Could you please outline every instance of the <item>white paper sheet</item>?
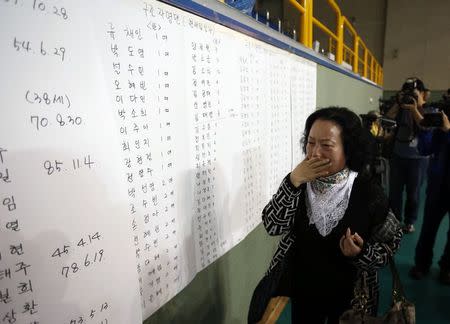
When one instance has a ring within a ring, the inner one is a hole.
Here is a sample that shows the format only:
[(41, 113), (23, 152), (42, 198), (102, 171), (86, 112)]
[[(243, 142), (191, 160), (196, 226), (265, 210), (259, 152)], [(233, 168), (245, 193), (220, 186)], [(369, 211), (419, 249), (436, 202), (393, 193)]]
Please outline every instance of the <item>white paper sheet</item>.
[(1, 93), (3, 100), (0, 123), (0, 279), (0, 319), (16, 317), (17, 322), (70, 323), (81, 319), (88, 323), (140, 323), (177, 294), (201, 271), (246, 237), (260, 222), (261, 211), (284, 177), (301, 157), (298, 143), (306, 116), (315, 108), (316, 68), (315, 64), (214, 23), (156, 1), (135, 2), (123, 1), (113, 3), (104, 1), (41, 1), (9, 1), (0, 4)]

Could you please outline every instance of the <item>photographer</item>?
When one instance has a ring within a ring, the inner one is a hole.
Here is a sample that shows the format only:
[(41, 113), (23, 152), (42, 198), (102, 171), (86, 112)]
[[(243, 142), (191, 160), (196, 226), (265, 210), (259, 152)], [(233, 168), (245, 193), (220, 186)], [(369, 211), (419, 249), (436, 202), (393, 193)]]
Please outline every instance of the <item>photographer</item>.
[[(434, 127), (420, 133), (419, 138), (418, 148), (421, 154), (427, 155), (431, 155), (428, 171), (428, 183), (424, 213), (424, 219), (415, 253), (415, 266), (410, 270), (409, 275), (415, 279), (421, 279), (428, 273), (432, 263), (433, 255), (433, 247), (440, 224), (446, 214), (450, 217), (450, 205), (449, 201), (450, 193), (450, 124), (449, 120), (450, 110), (450, 102), (447, 101), (448, 106), (444, 106), (440, 113), (442, 118), (441, 123), (442, 127)], [(440, 268), (439, 281), (444, 284), (450, 285), (450, 229), (447, 234), (447, 242), (442, 256), (439, 262)]]
[(427, 157), (422, 156), (417, 149), (419, 126), (423, 118), (423, 106), (425, 102), (425, 95), (428, 90), (420, 79), (416, 78), (408, 78), (402, 86), (402, 90), (398, 93), (396, 102), (387, 113), (386, 117), (397, 120), (397, 128), (393, 136), (393, 150), (390, 159), (390, 167), (389, 198), (392, 210), (399, 220), (402, 221), (403, 190), (406, 188), (406, 200), (404, 214), (404, 233), (410, 233), (414, 231), (414, 224), (417, 219), (418, 213), (418, 206), (420, 186), (423, 180), (428, 161)]
[(389, 172), (388, 161), (385, 156), (387, 141), (389, 141), (391, 134), (396, 127), (396, 122), (383, 116), (378, 112), (373, 110), (365, 114), (360, 115), (364, 128), (369, 131), (372, 136), (370, 142), (373, 147), (373, 155), (366, 167), (366, 169), (372, 180), (378, 183), (385, 191), (388, 187), (389, 177)]

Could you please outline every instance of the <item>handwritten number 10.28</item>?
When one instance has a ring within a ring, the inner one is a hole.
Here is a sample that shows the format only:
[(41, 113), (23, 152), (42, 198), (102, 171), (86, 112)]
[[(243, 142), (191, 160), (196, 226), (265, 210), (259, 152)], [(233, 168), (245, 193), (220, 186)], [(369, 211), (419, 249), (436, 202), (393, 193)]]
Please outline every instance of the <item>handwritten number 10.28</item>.
[[(51, 12), (56, 15), (59, 16), (65, 20), (69, 19), (68, 18), (67, 12), (65, 8), (64, 7), (58, 8), (55, 6), (53, 6), (53, 8)], [(47, 7), (45, 3), (43, 1), (33, 0), (33, 10), (38, 10), (44, 12), (46, 11)]]

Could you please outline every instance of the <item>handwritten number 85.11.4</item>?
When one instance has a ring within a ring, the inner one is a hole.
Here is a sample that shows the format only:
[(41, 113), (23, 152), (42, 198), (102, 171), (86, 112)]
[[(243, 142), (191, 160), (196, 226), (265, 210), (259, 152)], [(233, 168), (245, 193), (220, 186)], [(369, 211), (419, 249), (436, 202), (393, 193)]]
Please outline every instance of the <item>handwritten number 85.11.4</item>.
[[(43, 164), (43, 166), (47, 173), (47, 175), (51, 175), (55, 173), (59, 173), (64, 171), (68, 171), (72, 169), (77, 170), (83, 168), (87, 168), (91, 169), (94, 165), (94, 161), (92, 160), (90, 155), (88, 155), (83, 158), (74, 158), (72, 159), (70, 164), (66, 162), (55, 160), (49, 161), (51, 160), (46, 160)], [(68, 164), (72, 166), (67, 169), (64, 167)]]

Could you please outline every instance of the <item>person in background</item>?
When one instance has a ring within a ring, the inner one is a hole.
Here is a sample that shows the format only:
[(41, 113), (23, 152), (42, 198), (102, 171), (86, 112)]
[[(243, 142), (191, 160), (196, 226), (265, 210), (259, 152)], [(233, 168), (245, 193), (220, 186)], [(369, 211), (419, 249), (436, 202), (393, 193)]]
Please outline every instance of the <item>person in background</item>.
[[(435, 128), (421, 131), (419, 135), (418, 149), (421, 154), (430, 155), (430, 161), (428, 169), (428, 180), (423, 223), (415, 252), (415, 264), (410, 270), (409, 275), (413, 278), (419, 280), (426, 276), (429, 273), (433, 258), (433, 249), (439, 227), (445, 215), (450, 216), (450, 124), (449, 120), (450, 110), (450, 105), (441, 112), (442, 116), (443, 124), (442, 128)], [(440, 270), (439, 279), (443, 284), (450, 285), (450, 227), (447, 233), (447, 241), (442, 255), (439, 262)]]
[(377, 313), (378, 293), (378, 283), (377, 270), (385, 265), (398, 248), (403, 234), (400, 224), (389, 208), (387, 199), (381, 187), (376, 184), (362, 171), (366, 163), (369, 133), (363, 127), (358, 115), (345, 108), (332, 107), (317, 110), (307, 118), (303, 138), (303, 150), (306, 156), (283, 180), (278, 190), (262, 211), (263, 224), (269, 235), (283, 235), (266, 275), (254, 291), (249, 313), (249, 323), (258, 322), (260, 314), (255, 315), (252, 310), (261, 300), (268, 301), (267, 296), (281, 295), (290, 296), (292, 304), (292, 323), (338, 323), (340, 315), (350, 307), (356, 280), (365, 275), (369, 288), (367, 311), (372, 314)]
[(417, 219), (418, 215), (419, 200), (420, 188), (424, 178), (428, 161), (427, 157), (421, 155), (418, 151), (417, 147), (418, 139), (417, 135), (420, 128), (419, 123), (422, 117), (425, 100), (425, 95), (428, 90), (420, 79), (413, 77), (406, 80), (399, 93), (397, 102), (386, 114), (387, 118), (395, 119), (397, 123), (397, 129), (393, 135), (394, 137), (393, 149), (390, 162), (389, 199), (393, 212), (402, 222), (403, 190), (406, 189), (406, 199), (404, 211), (404, 233), (410, 233), (415, 230), (414, 225)]
[(364, 128), (370, 131), (375, 149), (375, 154), (372, 163), (368, 163), (367, 171), (371, 174), (373, 181), (376, 181), (386, 192), (388, 191), (389, 175), (389, 161), (385, 157), (389, 149), (388, 145), (391, 145), (392, 136), (391, 135), (396, 126), (396, 122), (383, 116), (377, 111), (373, 110), (365, 114), (361, 114), (363, 125)]
[(384, 132), (379, 119), (381, 117), (380, 113), (374, 110), (367, 112), (367, 122), (366, 129), (370, 129), (369, 130), (373, 137), (377, 138), (378, 137), (382, 137), (384, 136)]

